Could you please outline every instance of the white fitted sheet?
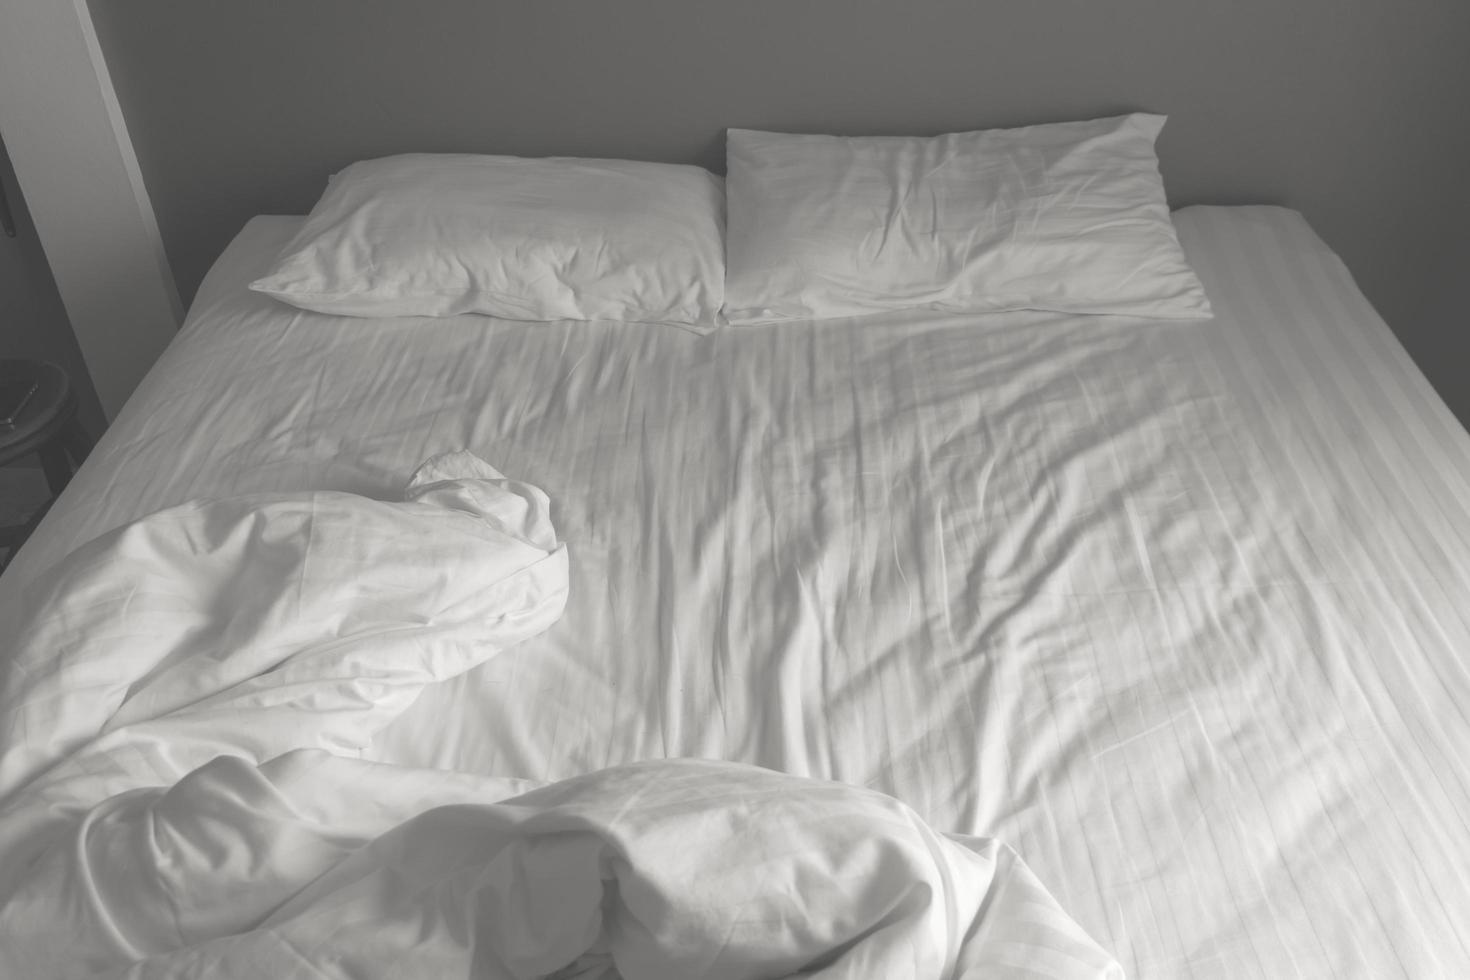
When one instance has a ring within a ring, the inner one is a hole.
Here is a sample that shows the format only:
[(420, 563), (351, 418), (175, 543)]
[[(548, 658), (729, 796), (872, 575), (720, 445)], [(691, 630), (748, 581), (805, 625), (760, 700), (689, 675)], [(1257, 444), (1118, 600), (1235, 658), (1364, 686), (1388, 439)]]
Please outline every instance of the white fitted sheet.
[(848, 781), (898, 796), (939, 829), (996, 837), (1014, 846), (1073, 916), (1137, 978), (1470, 976), (1470, 638), (1470, 441), (1353, 285), (1344, 267), (1295, 213), (1275, 208), (1192, 208), (1175, 215), (1182, 242), (1214, 305), (1216, 320), (1182, 323), (1042, 314), (902, 315), (731, 329), (703, 338), (656, 325), (345, 319), (294, 311), (243, 287), (263, 271), (300, 219), (255, 218), (215, 266), (183, 330), (2, 580), (7, 590), (100, 531), (186, 499), (265, 490), (340, 489), (387, 496), (425, 456), (462, 447), (548, 492), (572, 561), (568, 613), (549, 633), (424, 696), (372, 746), (371, 758), (546, 780), (631, 760), (675, 756), (721, 758)]

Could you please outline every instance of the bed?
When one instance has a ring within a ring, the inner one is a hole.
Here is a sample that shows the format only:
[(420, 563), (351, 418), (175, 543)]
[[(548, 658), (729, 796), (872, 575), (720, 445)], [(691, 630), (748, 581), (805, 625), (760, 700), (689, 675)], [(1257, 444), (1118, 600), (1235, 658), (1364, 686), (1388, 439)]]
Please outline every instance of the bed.
[(1470, 442), (1331, 252), (1295, 211), (1257, 207), (1190, 207), (1173, 214), (1180, 242), (1210, 297), (1214, 319), (1177, 322), (1036, 312), (953, 314), (915, 311), (694, 333), (643, 324), (346, 317), (299, 311), (247, 289), (301, 225), (298, 217), (252, 219), (209, 272), (185, 326), (0, 582), (12, 596), (81, 544), (163, 508), (235, 495), (326, 490), (390, 499), (424, 458), (464, 449), (544, 491), (569, 558), (566, 613), (545, 632), (422, 694), (359, 753), (364, 760), (546, 782), (647, 759), (719, 759), (876, 790), (903, 802), (934, 828), (1008, 843), (1084, 930), (1134, 978), (1451, 977), (1469, 973), (1470, 668)]

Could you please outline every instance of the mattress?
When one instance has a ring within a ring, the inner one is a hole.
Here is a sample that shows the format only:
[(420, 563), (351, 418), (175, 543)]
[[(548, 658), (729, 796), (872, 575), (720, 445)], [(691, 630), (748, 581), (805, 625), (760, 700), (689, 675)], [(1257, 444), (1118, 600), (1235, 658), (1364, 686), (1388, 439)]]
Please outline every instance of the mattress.
[(366, 751), (367, 758), (545, 781), (640, 759), (716, 758), (844, 781), (897, 796), (940, 830), (996, 837), (1014, 847), (1069, 912), (1137, 978), (1470, 976), (1470, 588), (1470, 442), (1329, 250), (1294, 211), (1249, 207), (1184, 209), (1174, 217), (1218, 316), (1186, 323), (1034, 313), (946, 316), (918, 313), (728, 329), (706, 338), (647, 324), (336, 318), (290, 309), (247, 289), (299, 224), (294, 217), (252, 219), (211, 271), (182, 330), (0, 582), (11, 590), (97, 534), (174, 503), (250, 492), (328, 489), (392, 497), (422, 458), (463, 448), (547, 492), (571, 562), (567, 613), (550, 631), (425, 694)]

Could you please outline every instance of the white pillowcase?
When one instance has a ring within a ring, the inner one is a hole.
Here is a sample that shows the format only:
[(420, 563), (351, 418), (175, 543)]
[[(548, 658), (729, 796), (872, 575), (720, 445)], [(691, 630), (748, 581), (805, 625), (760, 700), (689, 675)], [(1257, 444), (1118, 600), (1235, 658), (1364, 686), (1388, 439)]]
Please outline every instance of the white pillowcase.
[(355, 163), (336, 175), (302, 227), (266, 276), (250, 287), (306, 310), (354, 316), (445, 316), (472, 312), (522, 320), (621, 320), (666, 322), (713, 329), (723, 302), (723, 186), (720, 178), (698, 167), (625, 161), (560, 158), (532, 159), (502, 156), (411, 154)]
[(1206, 295), (1177, 243), (1153, 147), (1165, 117), (1136, 114), (1117, 118), (920, 138), (793, 135), (734, 129), (728, 130), (726, 315), (731, 324), (845, 316), (914, 307), (956, 312), (1031, 309), (1074, 313), (1193, 319), (1211, 316)]

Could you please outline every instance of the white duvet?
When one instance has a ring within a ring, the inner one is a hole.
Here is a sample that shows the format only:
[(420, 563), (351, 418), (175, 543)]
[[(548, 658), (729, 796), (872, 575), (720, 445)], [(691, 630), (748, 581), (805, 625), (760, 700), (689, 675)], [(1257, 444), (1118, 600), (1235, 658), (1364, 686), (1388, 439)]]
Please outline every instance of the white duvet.
[(184, 504), (106, 534), (5, 600), (0, 621), (12, 625), (0, 669), (0, 977), (785, 977), (1120, 977), (1120, 970), (1065, 914), (1010, 850), (992, 841), (939, 835), (900, 802), (872, 791), (722, 762), (669, 759), (610, 768), (551, 784), (366, 762), (356, 755), (425, 688), (466, 671), (553, 624), (567, 600), (567, 560), (540, 490), (510, 481), (472, 455), (456, 452), (423, 465), (398, 503), (333, 492), (258, 495)]

